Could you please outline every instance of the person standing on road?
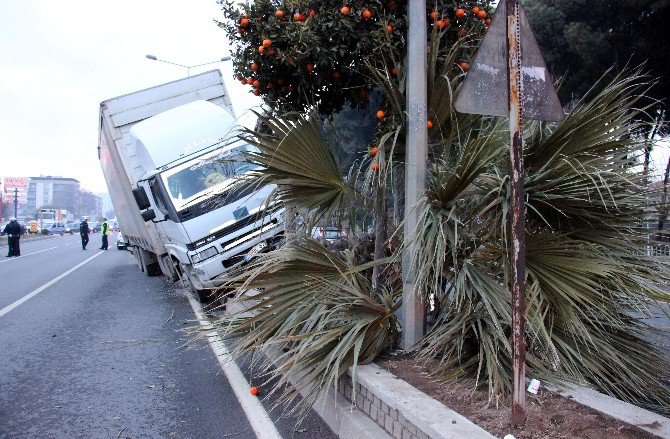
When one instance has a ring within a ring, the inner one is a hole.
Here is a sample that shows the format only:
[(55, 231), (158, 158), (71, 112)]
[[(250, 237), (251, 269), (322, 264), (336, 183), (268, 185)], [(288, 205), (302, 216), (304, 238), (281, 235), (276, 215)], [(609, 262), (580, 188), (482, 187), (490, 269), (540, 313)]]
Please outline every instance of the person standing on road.
[(103, 218), (103, 222), (101, 226), (102, 244), (103, 245), (99, 248), (102, 250), (108, 250), (108, 244), (109, 226), (108, 222), (106, 218)]
[(80, 229), (79, 227), (81, 237), (82, 245), (82, 249), (86, 251), (86, 245), (88, 244), (89, 240), (89, 234), (90, 232), (88, 224), (87, 219), (83, 219), (83, 220), (80, 224)]
[(21, 226), (14, 217), (11, 217), (9, 223), (5, 227), (3, 231), (8, 237), (8, 253), (7, 257), (16, 257), (20, 256), (20, 237), (22, 230)]

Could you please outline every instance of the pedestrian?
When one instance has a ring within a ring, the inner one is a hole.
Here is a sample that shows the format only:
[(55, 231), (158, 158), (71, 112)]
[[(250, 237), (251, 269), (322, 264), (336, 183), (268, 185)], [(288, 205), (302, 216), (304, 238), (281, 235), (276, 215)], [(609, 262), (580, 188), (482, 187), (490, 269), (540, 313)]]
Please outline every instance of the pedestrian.
[(89, 236), (90, 230), (88, 224), (87, 219), (83, 219), (81, 223), (80, 224), (80, 229), (79, 227), (81, 237), (82, 247), (83, 250), (86, 250), (86, 245), (88, 244), (89, 240)]
[(108, 222), (106, 218), (103, 218), (103, 222), (101, 226), (102, 244), (100, 248), (102, 250), (108, 250), (108, 236), (110, 232), (109, 231), (109, 226)]
[(22, 230), (21, 231), (21, 226), (14, 217), (11, 217), (9, 223), (5, 227), (3, 231), (4, 234), (8, 235), (8, 244), (9, 248), (7, 257), (16, 257), (20, 256), (20, 243), (19, 243)]

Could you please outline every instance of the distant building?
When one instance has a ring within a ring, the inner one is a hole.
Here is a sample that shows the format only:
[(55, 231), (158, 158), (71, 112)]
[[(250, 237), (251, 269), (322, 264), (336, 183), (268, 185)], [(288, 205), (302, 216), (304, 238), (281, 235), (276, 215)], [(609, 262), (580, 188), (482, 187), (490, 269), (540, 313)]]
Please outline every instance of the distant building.
[(27, 196), (27, 203), (25, 207), (25, 214), (31, 216), (39, 209), (44, 206), (48, 206), (56, 208), (66, 209), (71, 212), (76, 212), (76, 203), (78, 194), (80, 191), (80, 185), (79, 181), (73, 178), (46, 176), (30, 177), (30, 179)]
[(102, 206), (103, 207), (102, 198), (86, 190), (80, 190), (78, 194), (75, 212), (75, 215), (79, 218), (87, 216), (92, 220), (97, 220), (103, 216)]

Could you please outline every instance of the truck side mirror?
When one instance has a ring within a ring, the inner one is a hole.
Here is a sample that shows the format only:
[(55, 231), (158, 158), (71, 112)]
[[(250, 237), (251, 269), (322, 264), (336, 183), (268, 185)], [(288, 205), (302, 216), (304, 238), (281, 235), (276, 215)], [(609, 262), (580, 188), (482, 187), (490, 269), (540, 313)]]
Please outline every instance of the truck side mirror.
[(147, 222), (152, 220), (156, 218), (156, 214), (154, 210), (152, 209), (147, 209), (141, 213), (141, 215), (144, 221)]
[[(143, 187), (138, 187), (131, 190), (135, 199), (137, 205), (140, 210), (144, 210), (152, 206), (151, 205), (145, 190)], [(147, 221), (149, 220), (144, 220)]]

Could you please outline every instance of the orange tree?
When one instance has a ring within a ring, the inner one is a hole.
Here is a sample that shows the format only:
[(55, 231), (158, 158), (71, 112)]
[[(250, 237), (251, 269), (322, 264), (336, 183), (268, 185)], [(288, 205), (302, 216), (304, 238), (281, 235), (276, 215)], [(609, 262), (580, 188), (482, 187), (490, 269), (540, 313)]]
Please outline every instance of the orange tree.
[[(376, 81), (370, 74), (370, 66), (384, 70), (390, 78), (400, 79), (406, 50), (407, 18), (406, 1), (392, 0), (385, 2), (370, 0), (333, 1), (303, 0), (285, 1), (263, 0), (242, 4), (229, 0), (221, 0), (224, 20), (218, 23), (227, 33), (234, 45), (234, 66), (236, 78), (241, 82), (250, 86), (250, 92), (262, 97), (270, 109), (279, 113), (290, 111), (302, 111), (316, 104), (321, 114), (331, 114), (340, 110), (345, 103), (354, 108), (366, 107)], [(462, 1), (438, 0), (426, 2), (426, 12), (430, 25), (428, 38), (433, 30), (437, 30), (444, 46), (448, 46), (470, 32), (473, 27), (482, 31), (488, 23), (489, 1)], [(467, 68), (468, 54), (463, 52), (461, 66)]]

